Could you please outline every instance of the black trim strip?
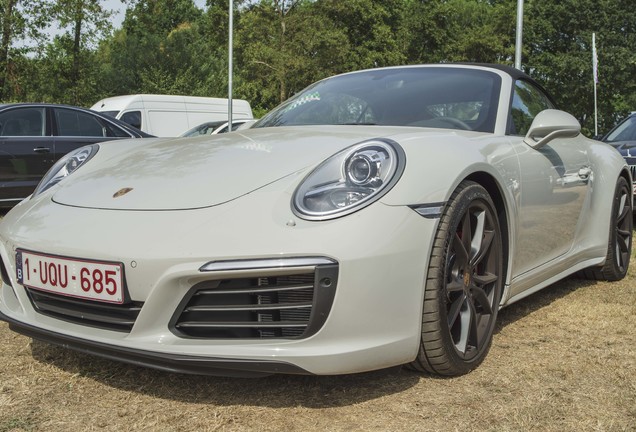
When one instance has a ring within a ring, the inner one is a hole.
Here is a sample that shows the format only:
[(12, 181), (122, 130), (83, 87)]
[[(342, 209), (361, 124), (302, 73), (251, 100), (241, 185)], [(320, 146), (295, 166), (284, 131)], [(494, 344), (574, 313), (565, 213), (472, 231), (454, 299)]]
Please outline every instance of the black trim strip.
[(410, 205), (409, 207), (415, 211), (422, 216), (428, 219), (435, 219), (441, 217), (443, 211), (446, 205), (446, 202), (441, 202), (437, 203), (423, 204)]
[(283, 362), (273, 361), (219, 358), (163, 353), (116, 346), (74, 337), (42, 329), (16, 320), (0, 312), (0, 320), (8, 322), (11, 330), (29, 337), (84, 353), (101, 357), (107, 359), (169, 372), (230, 377), (260, 377), (278, 373), (291, 374), (312, 375), (311, 373), (295, 365)]

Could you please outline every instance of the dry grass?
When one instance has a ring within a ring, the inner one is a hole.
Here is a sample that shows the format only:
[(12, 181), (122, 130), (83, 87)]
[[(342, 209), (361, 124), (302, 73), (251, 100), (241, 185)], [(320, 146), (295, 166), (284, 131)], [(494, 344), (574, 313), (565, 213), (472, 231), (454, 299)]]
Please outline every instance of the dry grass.
[(234, 379), (177, 375), (107, 361), (37, 342), (9, 331), (5, 323), (0, 324), (0, 431), (114, 430), (181, 431), (311, 431), (315, 430), (430, 431), (476, 430), (487, 431), (636, 431), (636, 269), (635, 265), (626, 280), (616, 283), (599, 283), (576, 280), (563, 281), (502, 311), (491, 351), (483, 365), (469, 375), (451, 380), (420, 375), (398, 368), (356, 375), (329, 377), (276, 376), (260, 379)]

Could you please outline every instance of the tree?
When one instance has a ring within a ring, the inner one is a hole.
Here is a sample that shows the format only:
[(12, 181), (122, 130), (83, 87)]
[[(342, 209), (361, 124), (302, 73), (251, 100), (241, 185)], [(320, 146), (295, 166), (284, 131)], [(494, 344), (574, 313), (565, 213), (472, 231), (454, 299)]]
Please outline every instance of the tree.
[(350, 48), (346, 35), (321, 11), (319, 2), (299, 1), (269, 0), (250, 7), (241, 14), (239, 28), (237, 32), (237, 63), (239, 70), (239, 79), (238, 92), (251, 101), (258, 114), (270, 109), (312, 82), (343, 70)]
[(514, 50), (516, 0), (488, 1), (466, 0), (406, 0), (401, 39), (405, 41), (405, 49), (409, 62), (422, 63), (451, 62), (511, 63)]
[(11, 79), (11, 58), (13, 54), (19, 56), (30, 50), (28, 46), (22, 46), (17, 49), (13, 43), (17, 40), (22, 40), (29, 38), (37, 43), (42, 39), (42, 30), (45, 26), (48, 7), (46, 0), (0, 0), (0, 25), (2, 33), (0, 41), (0, 100), (5, 100), (13, 94), (7, 87)]
[(86, 57), (90, 57), (89, 50), (104, 35), (109, 33), (111, 29), (109, 18), (112, 13), (103, 9), (99, 0), (57, 0), (51, 10), (52, 16), (58, 20), (61, 28), (68, 28), (67, 32), (62, 36), (57, 37), (57, 47), (53, 51), (57, 52), (57, 48), (61, 48), (72, 59), (64, 68), (62, 72), (66, 80), (71, 97), (67, 102), (77, 104), (84, 102), (81, 92), (87, 84), (83, 78), (91, 73), (83, 71), (93, 65), (86, 61)]
[(115, 32), (114, 37), (100, 45), (100, 56), (107, 66), (104, 67), (104, 82), (108, 95), (150, 92), (173, 94), (177, 93), (196, 94), (201, 77), (197, 61), (201, 54), (203, 40), (200, 36), (198, 22), (202, 16), (202, 11), (194, 4), (193, 0), (138, 0), (130, 3), (121, 29)]
[(526, 44), (525, 70), (543, 81), (555, 96), (562, 109), (571, 112), (577, 117), (588, 135), (594, 130), (594, 112), (592, 70), (592, 32), (596, 32), (599, 57), (599, 116), (600, 130), (608, 130), (623, 114), (636, 108), (636, 16), (632, 1), (620, 0), (567, 0), (557, 3), (545, 0), (535, 0), (528, 4), (527, 17), (524, 40)]
[(359, 69), (403, 64), (406, 60), (399, 38), (399, 33), (405, 2), (404, 0), (352, 0), (344, 2), (339, 0), (317, 0), (316, 5), (323, 15), (329, 18), (335, 27), (342, 30), (346, 35), (348, 42), (348, 52), (343, 63), (339, 68), (347, 71)]

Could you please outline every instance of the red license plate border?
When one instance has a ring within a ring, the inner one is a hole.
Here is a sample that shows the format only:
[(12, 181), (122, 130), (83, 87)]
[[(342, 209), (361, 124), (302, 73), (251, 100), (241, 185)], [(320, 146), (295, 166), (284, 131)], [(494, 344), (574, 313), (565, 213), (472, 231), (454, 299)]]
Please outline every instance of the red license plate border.
[[(92, 303), (119, 305), (130, 303), (132, 302), (128, 289), (126, 281), (125, 266), (123, 262), (117, 261), (99, 260), (74, 257), (70, 256), (47, 253), (21, 248), (15, 248), (15, 254), (16, 278), (21, 285), (30, 289), (42, 292), (58, 295), (63, 297), (67, 297)], [(17, 271), (23, 272), (22, 265), (22, 252), (34, 255), (78, 262), (83, 262), (95, 264), (103, 264), (119, 266), (120, 267), (122, 282), (122, 300), (121, 302), (98, 299), (67, 294), (61, 292), (44, 289), (30, 285), (24, 284)]]

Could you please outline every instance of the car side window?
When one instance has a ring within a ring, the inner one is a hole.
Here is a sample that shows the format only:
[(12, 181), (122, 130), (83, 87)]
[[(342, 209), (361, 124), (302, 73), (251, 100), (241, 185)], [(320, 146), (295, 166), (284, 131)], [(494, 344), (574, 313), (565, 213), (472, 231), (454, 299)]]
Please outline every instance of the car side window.
[(131, 111), (124, 113), (120, 119), (122, 121), (129, 124), (134, 127), (138, 129), (141, 129), (141, 112), (139, 111)]
[(45, 136), (46, 128), (46, 123), (45, 108), (27, 107), (12, 109), (0, 113), (0, 136)]
[(603, 141), (609, 142), (630, 141), (636, 141), (636, 115), (628, 118), (612, 131)]
[(107, 137), (126, 137), (130, 138), (131, 134), (129, 133), (117, 126), (109, 123), (105, 121), (102, 119), (99, 121), (103, 122)]
[(529, 82), (521, 80), (516, 80), (515, 87), (508, 123), (508, 133), (512, 135), (516, 135), (525, 136), (537, 114), (546, 109), (552, 109), (554, 106), (548, 97), (538, 88)]
[(68, 109), (56, 108), (54, 111), (58, 129), (58, 136), (106, 136), (106, 131), (97, 118), (89, 114), (79, 111)]

